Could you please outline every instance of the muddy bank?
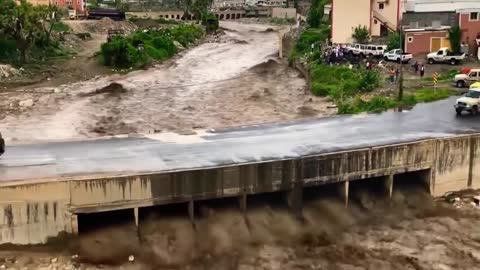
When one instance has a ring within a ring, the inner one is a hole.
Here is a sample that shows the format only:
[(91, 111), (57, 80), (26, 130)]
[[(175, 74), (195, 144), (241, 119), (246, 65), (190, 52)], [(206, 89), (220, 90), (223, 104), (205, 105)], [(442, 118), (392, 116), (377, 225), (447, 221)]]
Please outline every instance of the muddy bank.
[[(222, 26), (226, 29), (225, 34), (186, 52), (167, 65), (159, 65), (147, 71), (136, 71), (126, 75), (116, 75), (96, 78), (79, 83), (67, 84), (57, 87), (49, 87), (29, 89), (29, 93), (2, 94), (0, 120), (0, 129), (8, 141), (26, 142), (70, 139), (134, 133), (181, 132), (202, 129), (244, 125), (330, 115), (336, 113), (326, 106), (330, 104), (325, 99), (311, 96), (306, 89), (305, 79), (296, 71), (277, 58), (279, 39), (277, 32), (267, 32), (268, 25), (248, 25), (231, 22), (226, 22)], [(126, 91), (118, 95), (101, 94), (82, 97), (82, 93), (91, 93), (112, 83), (119, 83)], [(272, 63), (276, 64), (257, 70), (263, 63)], [(20, 106), (19, 103), (26, 100), (29, 106)]]

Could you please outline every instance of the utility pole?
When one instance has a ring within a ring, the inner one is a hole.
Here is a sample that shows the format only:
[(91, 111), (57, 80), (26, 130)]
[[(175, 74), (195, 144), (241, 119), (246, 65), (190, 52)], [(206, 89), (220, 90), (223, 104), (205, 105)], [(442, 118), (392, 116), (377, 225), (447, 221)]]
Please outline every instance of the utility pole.
[(405, 53), (402, 48), (403, 42), (402, 23), (400, 20), (398, 27), (398, 31), (400, 42), (400, 50), (402, 54), (400, 56), (400, 71), (398, 85), (398, 101), (401, 101), (403, 98), (403, 53)]

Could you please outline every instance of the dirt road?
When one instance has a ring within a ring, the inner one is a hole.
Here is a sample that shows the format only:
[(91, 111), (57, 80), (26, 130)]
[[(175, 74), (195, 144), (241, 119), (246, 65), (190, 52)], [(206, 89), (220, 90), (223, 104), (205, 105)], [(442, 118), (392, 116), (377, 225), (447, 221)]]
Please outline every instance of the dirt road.
[[(223, 25), (227, 30), (224, 35), (214, 41), (205, 43), (183, 53), (168, 63), (143, 71), (136, 71), (129, 74), (100, 77), (78, 83), (31, 89), (36, 94), (26, 93), (2, 94), (1, 108), (5, 108), (0, 115), (0, 129), (8, 141), (28, 142), (33, 141), (56, 140), (136, 133), (153, 133), (166, 131), (189, 132), (193, 129), (201, 129), (252, 124), (334, 114), (334, 110), (326, 109), (329, 102), (306, 93), (306, 83), (297, 71), (288, 67), (277, 58), (279, 41), (277, 33), (265, 26), (229, 22)], [(106, 92), (101, 89), (110, 85)]]

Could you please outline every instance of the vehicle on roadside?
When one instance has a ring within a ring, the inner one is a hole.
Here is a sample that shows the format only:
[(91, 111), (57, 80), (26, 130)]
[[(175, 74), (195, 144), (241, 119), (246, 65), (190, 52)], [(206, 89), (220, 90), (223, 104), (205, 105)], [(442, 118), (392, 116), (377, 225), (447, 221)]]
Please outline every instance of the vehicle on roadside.
[(480, 88), (475, 88), (468, 90), (468, 92), (462, 97), (456, 100), (456, 104), (454, 106), (457, 115), (461, 115), (463, 111), (465, 111), (469, 112), (473, 115), (474, 115), (478, 114), (479, 110), (480, 102)]
[(448, 48), (442, 48), (435, 52), (429, 53), (427, 56), (427, 60), (429, 64), (442, 63), (448, 63), (452, 65), (455, 65), (459, 63), (465, 59), (465, 53), (454, 53)]
[(87, 17), (88, 19), (97, 20), (104, 18), (109, 18), (113, 20), (118, 21), (126, 20), (126, 15), (124, 11), (117, 9), (97, 8), (91, 8), (93, 9), (89, 9), (87, 13)]
[(77, 19), (77, 15), (76, 10), (72, 9), (68, 9), (68, 15), (70, 20), (75, 20)]
[(472, 69), (466, 74), (461, 74), (455, 75), (454, 80), (455, 86), (459, 88), (461, 88), (468, 87), (477, 82), (480, 82), (480, 69)]
[(107, 42), (108, 42), (112, 41), (115, 36), (125, 36), (125, 31), (120, 29), (109, 29), (107, 32)]
[(0, 157), (3, 153), (4, 155), (5, 149), (5, 141), (2, 136), (0, 132)]
[(352, 44), (348, 46), (347, 46), (346, 50), (349, 55), (354, 56), (366, 57), (367, 56), (372, 57), (376, 57), (383, 56), (384, 53), (387, 47), (386, 45), (363, 44), (362, 44)]
[(385, 61), (395, 61), (399, 63), (402, 61), (404, 63), (408, 63), (413, 57), (413, 55), (409, 53), (404, 53), (403, 50), (399, 49), (395, 49), (385, 53), (384, 54), (383, 56)]

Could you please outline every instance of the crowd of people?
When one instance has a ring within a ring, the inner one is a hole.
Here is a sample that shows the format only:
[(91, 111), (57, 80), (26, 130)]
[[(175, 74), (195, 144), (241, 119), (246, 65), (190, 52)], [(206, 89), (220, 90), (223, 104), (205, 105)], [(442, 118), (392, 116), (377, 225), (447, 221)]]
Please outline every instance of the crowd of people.
[[(335, 65), (344, 64), (348, 64), (350, 68), (353, 68), (354, 66), (361, 67), (361, 63), (362, 59), (355, 57), (348, 53), (347, 48), (343, 46), (335, 44), (334, 45), (326, 48), (323, 52), (323, 57), (326, 64), (331, 66)], [(365, 70), (373, 70), (377, 66), (381, 66), (385, 67), (385, 62), (380, 59), (370, 58), (366, 58), (364, 64)], [(392, 67), (387, 72), (388, 76), (388, 80), (390, 84), (394, 84), (398, 82), (400, 75), (400, 69), (397, 67)], [(411, 65), (412, 69), (412, 72), (419, 75), (422, 79), (425, 74), (425, 65), (416, 61)]]

